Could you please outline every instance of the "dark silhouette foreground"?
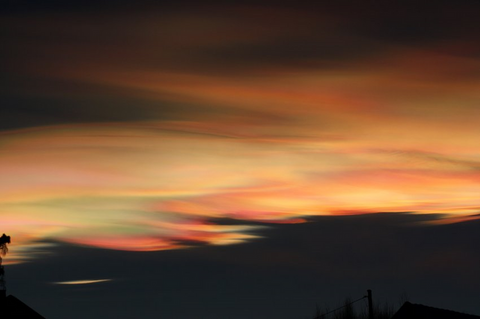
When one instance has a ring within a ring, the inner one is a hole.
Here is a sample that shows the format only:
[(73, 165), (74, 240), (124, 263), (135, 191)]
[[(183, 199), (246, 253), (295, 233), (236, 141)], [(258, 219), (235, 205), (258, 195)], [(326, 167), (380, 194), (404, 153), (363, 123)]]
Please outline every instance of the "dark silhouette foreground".
[[(4, 277), (5, 273), (4, 268), (2, 265), (2, 257), (0, 257), (0, 319), (46, 319), (21, 301), (15, 297), (11, 295), (7, 297), (6, 293), (6, 289)], [(4, 256), (7, 254), (8, 250), (7, 244), (11, 244), (11, 237), (4, 234), (0, 237), (0, 256)]]
[(7, 297), (3, 295), (4, 296), (0, 296), (0, 317), (6, 319), (46, 319), (39, 314), (31, 308), (15, 297), (11, 295)]
[(480, 316), (465, 314), (449, 310), (442, 309), (426, 306), (419, 304), (413, 304), (409, 302), (405, 302), (403, 306), (395, 313), (392, 319), (437, 319), (480, 319)]

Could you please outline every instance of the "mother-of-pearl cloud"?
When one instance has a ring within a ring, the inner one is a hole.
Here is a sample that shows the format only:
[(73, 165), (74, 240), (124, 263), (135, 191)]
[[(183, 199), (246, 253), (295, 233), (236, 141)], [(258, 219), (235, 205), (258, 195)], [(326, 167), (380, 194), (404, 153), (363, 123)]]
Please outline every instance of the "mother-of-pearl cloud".
[[(11, 263), (30, 257), (41, 242), (57, 241), (102, 248), (141, 251), (185, 248), (198, 244), (224, 245), (244, 242), (258, 237), (259, 226), (252, 226), (251, 222), (270, 223), (301, 222), (305, 216), (319, 215), (406, 211), (429, 213), (444, 213), (455, 217), (469, 215), (480, 207), (480, 172), (461, 162), (439, 161), (427, 157), (411, 162), (408, 156), (398, 155), (409, 152), (384, 152), (362, 147), (366, 142), (345, 134), (345, 138), (324, 141), (307, 136), (297, 136), (293, 139), (280, 138), (272, 142), (259, 138), (218, 134), (218, 128), (210, 126), (217, 134), (206, 134), (181, 123), (150, 122), (125, 124), (62, 126), (6, 133), (1, 136), (0, 165), (0, 208), (3, 230), (14, 237), (16, 248), (9, 257)], [(239, 220), (238, 225), (227, 225), (217, 221), (226, 218)]]

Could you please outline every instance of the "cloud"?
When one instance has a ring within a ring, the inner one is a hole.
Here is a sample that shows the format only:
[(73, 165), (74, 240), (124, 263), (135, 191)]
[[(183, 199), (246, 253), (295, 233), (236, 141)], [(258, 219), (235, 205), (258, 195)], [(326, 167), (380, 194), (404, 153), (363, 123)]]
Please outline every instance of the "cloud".
[(85, 280), (78, 280), (68, 281), (54, 282), (54, 284), (61, 285), (82, 285), (99, 283), (111, 281), (113, 279), (89, 279)]
[[(57, 6), (55, 0), (41, 7), (18, 7), (11, 1), (1, 19), (6, 31), (2, 70), (6, 76), (0, 84), (2, 109), (0, 129), (0, 211), (6, 226), (25, 248), (48, 239), (98, 247), (131, 250), (161, 250), (195, 245), (240, 243), (258, 238), (262, 232), (250, 223), (292, 223), (305, 221), (309, 216), (404, 211), (443, 213), (458, 217), (474, 214), (479, 206), (478, 165), (480, 65), (473, 40), (478, 26), (473, 2), (463, 1), (450, 11), (448, 2), (438, 2), (438, 13), (430, 5), (418, 4), (404, 16), (405, 4), (369, 5), (350, 2), (348, 7), (336, 4), (297, 5), (292, 2), (273, 5), (203, 4), (143, 3), (133, 8), (88, 2), (82, 11), (77, 2)], [(241, 223), (232, 227), (211, 220), (236, 219)], [(395, 153), (374, 151), (395, 149)], [(456, 16), (463, 11), (462, 21)]]
[[(265, 142), (263, 134), (240, 135), (242, 124), (201, 126), (190, 123), (141, 122), (131, 123), (61, 126), (4, 133), (1, 137), (2, 149), (0, 153), (1, 192), (0, 207), (4, 231), (13, 236), (17, 244), (26, 248), (11, 258), (17, 261), (33, 253), (36, 242), (51, 240), (110, 249), (144, 251), (185, 248), (199, 245), (225, 245), (246, 242), (262, 237), (263, 229), (250, 223), (303, 223), (308, 216), (358, 214), (378, 212), (412, 211), (422, 213), (441, 213), (456, 217), (468, 216), (478, 212), (479, 175), (461, 165), (443, 165), (432, 167), (430, 160), (413, 164), (396, 155), (362, 148), (364, 141), (351, 138), (318, 140), (299, 136), (292, 141), (274, 134), (275, 130), (268, 131), (276, 142)], [(223, 218), (239, 220), (237, 225), (221, 224)], [(254, 125), (252, 132), (261, 127)]]

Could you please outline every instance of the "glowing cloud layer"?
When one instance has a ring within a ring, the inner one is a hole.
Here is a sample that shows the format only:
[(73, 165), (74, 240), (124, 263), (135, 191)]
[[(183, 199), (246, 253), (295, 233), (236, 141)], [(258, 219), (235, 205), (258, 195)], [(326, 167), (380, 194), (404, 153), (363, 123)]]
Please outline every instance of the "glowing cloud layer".
[[(321, 122), (325, 112), (311, 108), (306, 119), (284, 134), (285, 124), (266, 126), (248, 122), (239, 118), (229, 123), (182, 121), (162, 121), (61, 126), (6, 132), (1, 135), (0, 166), (0, 209), (3, 231), (13, 236), (16, 247), (9, 262), (17, 262), (26, 258), (46, 240), (112, 249), (139, 251), (177, 249), (199, 244), (225, 245), (243, 242), (258, 237), (258, 226), (249, 226), (247, 222), (275, 223), (302, 222), (305, 216), (407, 211), (425, 213), (440, 213), (457, 218), (477, 214), (480, 206), (480, 170), (472, 140), (466, 137), (479, 128), (459, 126), (458, 131), (462, 139), (447, 140), (440, 132), (436, 138), (430, 122), (414, 130), (418, 123), (382, 124), (372, 128), (367, 118), (378, 115), (366, 113), (364, 122), (359, 119), (353, 128), (341, 130), (352, 119), (349, 112), (332, 110), (330, 116), (339, 118), (330, 129), (317, 129), (316, 121)], [(224, 218), (245, 221), (244, 225), (225, 225), (218, 221)], [(442, 153), (431, 152), (441, 144)]]
[[(478, 21), (476, 15), (460, 15), (462, 20), (449, 18), (451, 8), (434, 13), (446, 19), (425, 19), (417, 11), (410, 22), (394, 4), (375, 5), (382, 18), (377, 23), (363, 4), (351, 4), (351, 11), (337, 5), (285, 6), (225, 4), (217, 6), (208, 5), (125, 8), (92, 14), (79, 12), (72, 15), (62, 13), (13, 15), (1, 20), (8, 25), (5, 71), (18, 76), (5, 82), (6, 109), (13, 121), (3, 120), (0, 136), (0, 212), (3, 232), (12, 236), (14, 248), (7, 262), (21, 262), (56, 241), (101, 248), (146, 251), (241, 243), (259, 237), (263, 223), (303, 223), (308, 216), (396, 212), (436, 213), (446, 217), (437, 223), (470, 220), (479, 213), (480, 195), (480, 63), (473, 39), (477, 34), (468, 22)], [(424, 34), (409, 34), (418, 17), (429, 26)], [(431, 6), (418, 6), (431, 16)], [(385, 27), (393, 38), (385, 40)], [(72, 24), (72, 19), (89, 23)]]

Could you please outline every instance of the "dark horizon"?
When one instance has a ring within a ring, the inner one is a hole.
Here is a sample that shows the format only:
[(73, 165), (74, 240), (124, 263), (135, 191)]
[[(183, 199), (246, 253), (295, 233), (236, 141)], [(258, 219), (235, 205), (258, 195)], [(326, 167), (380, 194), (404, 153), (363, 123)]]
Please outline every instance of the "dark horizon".
[[(375, 304), (381, 306), (387, 302), (397, 310), (405, 299), (415, 303), (472, 314), (480, 314), (477, 298), (479, 276), (477, 269), (479, 260), (478, 245), (480, 241), (480, 221), (434, 226), (424, 223), (436, 219), (430, 215), (405, 214), (377, 214), (342, 217), (316, 217), (310, 223), (272, 226), (266, 232), (266, 238), (240, 245), (218, 247), (202, 246), (185, 250), (172, 250), (160, 252), (126, 252), (78, 247), (58, 243), (40, 258), (28, 263), (8, 266), (8, 293), (16, 296), (47, 318), (62, 318), (68, 311), (71, 318), (112, 316), (118, 318), (192, 317), (199, 318), (313, 318), (316, 308), (332, 308), (342, 304), (347, 297), (356, 298), (365, 295), (367, 289), (372, 289)], [(88, 285), (59, 285), (53, 283), (80, 279), (111, 279), (109, 281)]]

